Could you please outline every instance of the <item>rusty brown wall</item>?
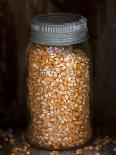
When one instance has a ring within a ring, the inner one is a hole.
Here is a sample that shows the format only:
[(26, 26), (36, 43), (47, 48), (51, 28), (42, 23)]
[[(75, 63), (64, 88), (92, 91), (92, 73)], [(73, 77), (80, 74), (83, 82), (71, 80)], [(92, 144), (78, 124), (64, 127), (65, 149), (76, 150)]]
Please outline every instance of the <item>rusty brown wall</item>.
[(81, 0), (1, 0), (0, 3), (0, 105), (0, 109), (1, 117), (5, 116), (3, 122), (9, 122), (12, 124), (21, 124), (24, 116), (25, 118), (24, 106), (25, 102), (24, 89), (24, 77), (25, 73), (24, 64), (24, 59), (25, 51), (29, 37), (29, 25), (32, 17), (36, 15), (41, 13), (52, 12), (76, 12), (82, 14), (88, 18), (88, 23), (91, 43), (93, 51), (94, 63), (94, 91), (93, 105), (94, 127), (100, 126), (101, 130), (109, 132), (115, 132), (116, 124), (116, 79), (116, 29), (116, 0), (87, 0), (89, 1)]

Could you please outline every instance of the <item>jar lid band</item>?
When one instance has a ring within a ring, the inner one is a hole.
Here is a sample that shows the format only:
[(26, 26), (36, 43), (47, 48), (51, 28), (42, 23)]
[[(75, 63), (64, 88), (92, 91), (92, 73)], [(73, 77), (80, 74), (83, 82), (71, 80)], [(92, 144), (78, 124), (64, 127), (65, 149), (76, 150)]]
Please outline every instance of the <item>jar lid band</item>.
[(39, 15), (33, 18), (31, 24), (31, 33), (30, 40), (35, 43), (43, 45), (65, 45), (81, 43), (87, 40), (88, 39), (88, 35), (87, 20), (86, 18), (78, 14), (68, 13), (55, 13), (51, 14), (45, 14)]

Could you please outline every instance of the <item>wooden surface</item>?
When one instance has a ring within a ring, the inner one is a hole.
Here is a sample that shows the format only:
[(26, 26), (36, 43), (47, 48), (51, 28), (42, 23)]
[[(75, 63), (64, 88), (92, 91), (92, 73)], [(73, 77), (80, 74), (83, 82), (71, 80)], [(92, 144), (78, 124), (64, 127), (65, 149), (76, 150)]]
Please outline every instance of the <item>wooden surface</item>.
[[(104, 147), (101, 151), (95, 152), (97, 151), (85, 151), (81, 154), (79, 155), (116, 155), (116, 152), (113, 151), (113, 147), (111, 146), (106, 146), (108, 147)], [(34, 148), (31, 148), (31, 154), (29, 155), (50, 155), (51, 151), (38, 150)], [(76, 155), (76, 153), (75, 153), (77, 149), (73, 149), (73, 150), (64, 151), (60, 151), (58, 155)], [(0, 155), (11, 155), (10, 150), (12, 149), (7, 145), (6, 144), (6, 148), (0, 150)], [(18, 155), (25, 155), (27, 154), (20, 153), (15, 154)], [(53, 154), (56, 155), (58, 154)], [(98, 153), (100, 154), (97, 154)]]
[[(95, 154), (95, 152), (93, 151), (89, 152), (91, 151), (85, 152), (82, 154), (79, 155), (116, 155), (116, 153), (107, 148), (107, 150), (105, 147), (103, 151), (99, 151), (99, 154)], [(50, 153), (51, 152), (41, 151), (32, 151), (32, 155), (49, 155)], [(60, 155), (76, 155), (75, 152), (76, 151), (63, 151), (65, 152), (60, 152)]]

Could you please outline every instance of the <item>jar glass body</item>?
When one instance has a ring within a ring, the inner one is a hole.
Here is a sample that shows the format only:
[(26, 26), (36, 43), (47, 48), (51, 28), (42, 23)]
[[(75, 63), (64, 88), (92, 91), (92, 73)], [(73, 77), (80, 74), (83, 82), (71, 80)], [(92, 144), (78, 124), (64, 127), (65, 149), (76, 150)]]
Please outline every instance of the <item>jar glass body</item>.
[(81, 146), (87, 143), (91, 137), (90, 103), (92, 89), (91, 84), (91, 75), (92, 71), (91, 58), (91, 53), (89, 43), (87, 42), (82, 43), (75, 45), (56, 46), (40, 45), (30, 42), (28, 47), (26, 56), (27, 72), (26, 78), (27, 94), (27, 102), (30, 115), (29, 126), (26, 133), (28, 141), (32, 144), (40, 148), (51, 150), (57, 150), (66, 149), (74, 147)]

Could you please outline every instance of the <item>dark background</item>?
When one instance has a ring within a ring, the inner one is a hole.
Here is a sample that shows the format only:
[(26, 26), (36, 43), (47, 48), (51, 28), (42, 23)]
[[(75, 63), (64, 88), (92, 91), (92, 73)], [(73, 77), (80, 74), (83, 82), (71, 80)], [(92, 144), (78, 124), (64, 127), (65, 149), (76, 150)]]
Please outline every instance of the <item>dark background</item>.
[(29, 39), (29, 28), (32, 17), (36, 15), (41, 13), (56, 12), (74, 12), (79, 13), (83, 15), (88, 18), (88, 24), (91, 44), (93, 53), (94, 63), (94, 88), (93, 95), (93, 110), (94, 131), (100, 131), (101, 133), (105, 133), (116, 134), (116, 70), (116, 0), (0, 0), (0, 127), (20, 127), (25, 126), (26, 122), (26, 115), (25, 111), (26, 107), (25, 100), (24, 78), (25, 74), (25, 68), (24, 59), (26, 47)]

